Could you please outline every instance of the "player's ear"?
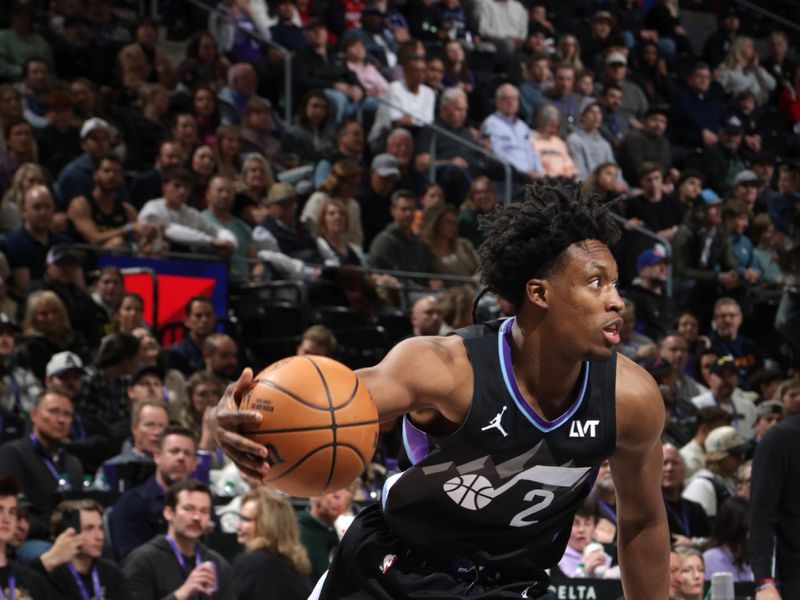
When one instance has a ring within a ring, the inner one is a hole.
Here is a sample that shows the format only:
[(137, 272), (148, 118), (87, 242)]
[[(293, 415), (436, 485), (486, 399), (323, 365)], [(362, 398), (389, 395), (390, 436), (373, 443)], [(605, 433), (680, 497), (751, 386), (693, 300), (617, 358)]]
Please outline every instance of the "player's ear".
[(534, 278), (529, 280), (526, 284), (526, 295), (528, 300), (536, 306), (540, 308), (548, 308), (548, 292), (546, 282), (542, 279), (538, 279)]

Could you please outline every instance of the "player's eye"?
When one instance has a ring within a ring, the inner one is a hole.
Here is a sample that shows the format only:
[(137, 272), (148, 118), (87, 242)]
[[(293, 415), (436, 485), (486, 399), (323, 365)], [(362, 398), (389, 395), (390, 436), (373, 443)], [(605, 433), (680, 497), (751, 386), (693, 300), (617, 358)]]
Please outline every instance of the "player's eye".
[(600, 278), (598, 277), (594, 277), (596, 278), (592, 278), (589, 282), (589, 286), (597, 289), (600, 288)]

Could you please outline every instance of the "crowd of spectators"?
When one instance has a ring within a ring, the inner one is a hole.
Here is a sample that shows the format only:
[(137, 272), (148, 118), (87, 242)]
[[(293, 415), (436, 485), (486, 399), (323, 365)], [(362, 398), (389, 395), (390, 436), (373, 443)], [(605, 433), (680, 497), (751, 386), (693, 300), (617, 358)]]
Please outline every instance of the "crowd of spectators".
[[(396, 424), (386, 424), (375, 463), (353, 487), (311, 500), (298, 514), (282, 495), (249, 486), (217, 446), (204, 417), (245, 364), (257, 367), (292, 353), (336, 356), (355, 367), (377, 358), (404, 336), (443, 334), (469, 323), (478, 283), (479, 218), (507, 199), (523, 202), (529, 185), (582, 185), (608, 202), (624, 233), (614, 249), (625, 304), (619, 352), (644, 366), (660, 384), (665, 407), (663, 489), (673, 543), (673, 598), (698, 598), (715, 571), (768, 588), (774, 583), (764, 535), (748, 548), (750, 462), (770, 429), (800, 417), (800, 258), (800, 64), (788, 34), (721, 1), (542, 0), (223, 0), (204, 11), (178, 0), (159, 3), (161, 22), (107, 0), (13, 0), (0, 7), (0, 526), (0, 584), (36, 598), (157, 598), (305, 598), (329, 559), (354, 505), (379, 498), (383, 476), (403, 463)], [(128, 290), (121, 270), (100, 264), (98, 257), (114, 253), (149, 259), (167, 256), (226, 265), (230, 314), (223, 320), (210, 296), (187, 300), (184, 320), (162, 329), (145, 319), (146, 299)], [(602, 468), (593, 493), (576, 516), (568, 549), (553, 578), (617, 577), (614, 482)], [(475, 304), (480, 318), (513, 316), (512, 303), (490, 293)], [(262, 294), (275, 282), (301, 291), (295, 302)], [(231, 536), (245, 551), (232, 560)], [(773, 504), (758, 518), (775, 521)]]

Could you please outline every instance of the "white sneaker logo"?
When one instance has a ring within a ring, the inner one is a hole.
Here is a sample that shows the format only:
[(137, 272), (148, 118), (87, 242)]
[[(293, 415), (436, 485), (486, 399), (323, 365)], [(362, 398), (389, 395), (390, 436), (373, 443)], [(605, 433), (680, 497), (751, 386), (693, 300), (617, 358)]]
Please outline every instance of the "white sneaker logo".
[(576, 421), (572, 421), (570, 428), (569, 437), (572, 438), (596, 437), (596, 428), (599, 423), (599, 420), (588, 420), (584, 422)]
[(382, 574), (386, 574), (389, 569), (398, 559), (397, 555), (391, 554), (387, 554), (383, 559), (382, 564), (378, 567)]
[(496, 428), (501, 433), (503, 437), (507, 437), (507, 433), (504, 429), (501, 422), (503, 415), (507, 409), (507, 406), (503, 406), (501, 411), (489, 422), (489, 424), (480, 430), (485, 431)]

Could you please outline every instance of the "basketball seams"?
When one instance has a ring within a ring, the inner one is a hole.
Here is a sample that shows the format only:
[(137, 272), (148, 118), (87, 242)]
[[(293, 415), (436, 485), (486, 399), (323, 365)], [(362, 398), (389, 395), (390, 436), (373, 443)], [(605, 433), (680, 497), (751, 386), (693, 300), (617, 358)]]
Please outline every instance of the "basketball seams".
[(359, 389), (360, 383), (358, 376), (354, 374), (355, 385), (348, 399), (341, 404), (333, 407), (335, 410), (339, 410), (349, 405), (355, 398)]
[[(348, 448), (356, 455), (364, 468), (368, 466), (366, 460), (358, 447), (349, 443), (335, 443), (331, 442), (316, 447), (312, 450), (301, 457), (295, 460), (292, 466), (273, 477), (266, 480), (267, 483), (272, 483), (278, 481), (288, 475), (301, 466), (306, 461), (315, 454), (328, 448), (332, 449), (332, 454), (336, 454), (337, 448)], [(321, 492), (327, 489), (331, 482), (332, 476), (320, 491)]]
[(323, 412), (327, 411), (330, 412), (330, 408), (320, 407), (308, 402), (304, 399), (270, 380), (256, 380), (256, 384), (262, 384), (272, 388), (286, 395), (297, 402), (308, 408)]
[(331, 482), (335, 473), (337, 453), (336, 447), (338, 438), (337, 433), (336, 410), (333, 405), (333, 401), (328, 383), (322, 371), (315, 361), (310, 356), (303, 357), (310, 362), (318, 374), (323, 385), (328, 403), (331, 420), (332, 445), (333, 447), (328, 476), (323, 489), (327, 489)]
[[(328, 426), (309, 426), (307, 427), (288, 428), (276, 429), (248, 430), (248, 435), (267, 434), (284, 433), (288, 433), (308, 431), (328, 430)], [(377, 424), (378, 424), (378, 420), (369, 420), (365, 421), (352, 422), (344, 424), (338, 424), (336, 428), (346, 428)]]

